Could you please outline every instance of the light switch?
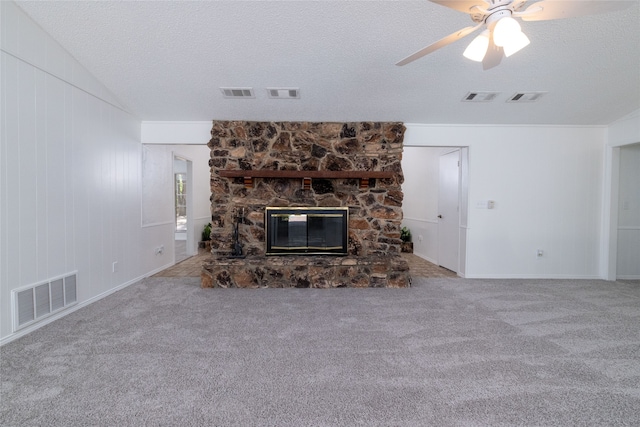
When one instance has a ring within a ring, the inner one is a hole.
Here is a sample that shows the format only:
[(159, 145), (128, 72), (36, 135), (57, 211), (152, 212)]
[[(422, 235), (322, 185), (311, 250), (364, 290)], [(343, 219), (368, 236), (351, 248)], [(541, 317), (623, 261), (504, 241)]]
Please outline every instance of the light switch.
[(479, 209), (494, 209), (495, 205), (495, 201), (491, 200), (481, 200), (483, 201), (478, 201), (476, 204), (476, 208)]

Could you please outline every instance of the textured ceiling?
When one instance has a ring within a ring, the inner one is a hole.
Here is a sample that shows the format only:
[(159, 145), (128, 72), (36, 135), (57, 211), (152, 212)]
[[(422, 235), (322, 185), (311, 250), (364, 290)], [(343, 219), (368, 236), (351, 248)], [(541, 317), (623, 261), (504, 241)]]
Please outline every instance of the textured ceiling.
[[(551, 21), (521, 22), (532, 44), (494, 68), (483, 72), (481, 65), (463, 58), (462, 53), (473, 35), (401, 68), (393, 64), (422, 47), (473, 23), (467, 15), (424, 0), (420, 1), (201, 1), (131, 2), (17, 1), (18, 5), (115, 94), (128, 110), (144, 121), (192, 121), (218, 119), (261, 120), (357, 121), (361, 120), (453, 124), (564, 124), (587, 125), (608, 124), (640, 107), (640, 0), (631, 0), (631, 8), (607, 14)], [(268, 99), (265, 87), (300, 87), (300, 100)], [(254, 87), (256, 99), (223, 99), (219, 87)], [(519, 104), (504, 102), (517, 91), (548, 91), (537, 103)], [(500, 91), (495, 101), (486, 103), (464, 103), (460, 101), (468, 91)]]

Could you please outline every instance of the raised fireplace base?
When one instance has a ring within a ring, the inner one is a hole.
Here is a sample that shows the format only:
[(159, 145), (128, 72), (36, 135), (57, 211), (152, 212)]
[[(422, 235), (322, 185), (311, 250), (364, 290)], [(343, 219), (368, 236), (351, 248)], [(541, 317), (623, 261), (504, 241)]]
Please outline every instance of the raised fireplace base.
[(324, 288), (350, 287), (365, 288), (370, 287), (403, 288), (410, 287), (411, 282), (407, 260), (398, 255), (391, 255), (386, 257), (374, 256), (347, 256), (343, 257), (327, 256), (302, 256), (254, 256), (242, 259), (226, 258), (212, 258), (204, 263), (201, 278), (201, 287), (206, 288)]

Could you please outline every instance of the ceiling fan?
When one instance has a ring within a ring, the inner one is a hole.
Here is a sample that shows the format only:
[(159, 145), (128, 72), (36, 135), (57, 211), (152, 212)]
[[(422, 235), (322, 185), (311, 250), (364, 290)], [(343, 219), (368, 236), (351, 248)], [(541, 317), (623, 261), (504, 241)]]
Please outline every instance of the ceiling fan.
[(449, 35), (399, 61), (396, 65), (402, 66), (444, 47), (466, 36), (483, 27), (485, 28), (468, 46), (463, 55), (469, 59), (482, 63), (485, 70), (492, 68), (500, 64), (503, 56), (508, 57), (522, 49), (531, 42), (521, 30), (520, 24), (513, 18), (519, 18), (525, 21), (537, 21), (558, 19), (595, 14), (624, 9), (634, 3), (628, 0), (583, 0), (579, 1), (565, 0), (543, 0), (532, 3), (525, 9), (526, 0), (429, 0), (443, 6), (469, 14), (476, 25), (467, 27)]

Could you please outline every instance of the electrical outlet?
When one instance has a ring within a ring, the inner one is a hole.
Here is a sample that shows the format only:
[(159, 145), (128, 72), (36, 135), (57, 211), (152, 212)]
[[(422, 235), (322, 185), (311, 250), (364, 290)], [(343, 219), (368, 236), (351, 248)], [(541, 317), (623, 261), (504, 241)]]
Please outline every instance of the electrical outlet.
[(113, 273), (117, 272), (117, 266), (118, 262), (116, 261), (115, 260), (112, 264), (112, 271)]
[(539, 258), (544, 256), (544, 251), (542, 249), (538, 249), (537, 252), (537, 257), (539, 257)]

